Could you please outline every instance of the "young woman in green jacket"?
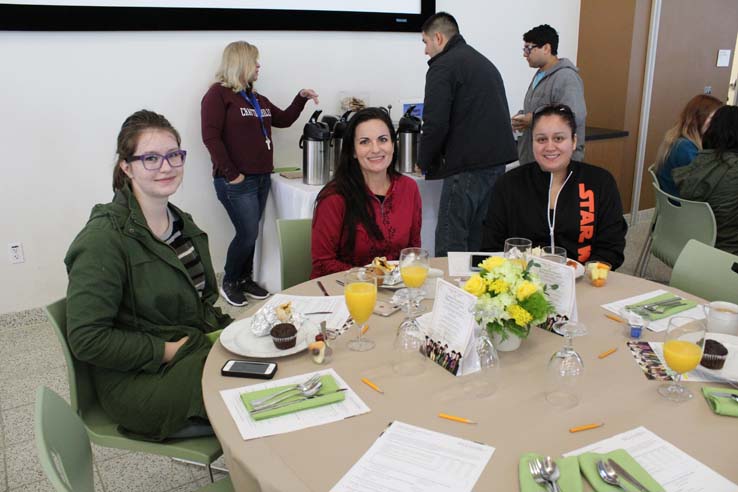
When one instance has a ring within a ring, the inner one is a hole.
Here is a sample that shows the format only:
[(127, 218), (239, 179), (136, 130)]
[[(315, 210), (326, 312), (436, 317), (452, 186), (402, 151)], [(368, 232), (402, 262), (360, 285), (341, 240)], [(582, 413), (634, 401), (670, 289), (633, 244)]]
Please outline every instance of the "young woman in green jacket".
[(67, 325), (69, 345), (76, 358), (90, 365), (98, 398), (107, 413), (132, 435), (154, 440), (212, 434), (204, 407), (201, 390), (202, 369), (212, 344), (205, 334), (224, 328), (233, 320), (213, 306), (218, 297), (216, 280), (208, 248), (207, 235), (195, 225), (190, 215), (169, 203), (169, 197), (176, 192), (182, 181), (186, 152), (180, 148), (180, 135), (163, 116), (142, 109), (126, 119), (118, 136), (117, 155), (113, 184), (115, 195), (112, 202), (95, 206), (86, 225), (72, 243), (65, 259), (69, 278), (67, 297)]

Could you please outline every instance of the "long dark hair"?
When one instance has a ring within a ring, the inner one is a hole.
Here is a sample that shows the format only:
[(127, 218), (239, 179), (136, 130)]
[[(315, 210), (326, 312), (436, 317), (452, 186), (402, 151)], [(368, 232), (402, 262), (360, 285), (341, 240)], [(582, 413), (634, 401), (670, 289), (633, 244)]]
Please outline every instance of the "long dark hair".
[[(354, 249), (357, 225), (361, 224), (374, 240), (383, 240), (384, 236), (377, 224), (371, 202), (376, 199), (368, 190), (358, 161), (355, 156), (354, 140), (357, 126), (364, 122), (377, 119), (385, 123), (388, 129), (394, 148), (396, 140), (396, 134), (391, 120), (387, 112), (380, 108), (373, 107), (360, 110), (349, 121), (343, 140), (341, 153), (334, 177), (321, 191), (316, 200), (316, 206), (323, 199), (332, 195), (338, 195), (343, 198), (345, 205), (345, 211), (342, 228), (339, 252), (339, 257), (350, 256)], [(395, 168), (397, 153), (395, 148), (390, 166), (387, 171), (390, 178), (400, 174)]]
[(178, 146), (182, 143), (179, 133), (164, 116), (149, 110), (140, 110), (129, 116), (123, 123), (117, 139), (117, 147), (116, 152), (117, 156), (113, 173), (113, 191), (121, 190), (126, 184), (130, 185), (130, 178), (124, 173), (119, 164), (122, 161), (128, 161), (135, 153), (140, 135), (147, 130), (163, 130), (172, 134), (176, 139)]
[(724, 152), (738, 152), (738, 107), (734, 106), (723, 106), (715, 112), (707, 130), (703, 136), (702, 143), (704, 149), (713, 149), (720, 158)]

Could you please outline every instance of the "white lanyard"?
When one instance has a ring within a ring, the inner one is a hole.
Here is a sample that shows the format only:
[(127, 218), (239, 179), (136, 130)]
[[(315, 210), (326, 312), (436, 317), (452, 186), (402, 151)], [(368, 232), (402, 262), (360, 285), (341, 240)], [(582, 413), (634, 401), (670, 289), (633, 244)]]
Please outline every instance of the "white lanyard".
[(550, 180), (549, 185), (547, 206), (546, 215), (548, 223), (550, 242), (552, 252), (555, 245), (554, 238), (554, 233), (556, 217), (556, 211), (558, 199), (561, 192), (571, 176), (572, 172), (570, 171), (555, 197), (553, 211), (553, 219), (550, 212), (551, 208), (551, 203), (550, 198), (553, 181), (553, 173), (550, 174)]

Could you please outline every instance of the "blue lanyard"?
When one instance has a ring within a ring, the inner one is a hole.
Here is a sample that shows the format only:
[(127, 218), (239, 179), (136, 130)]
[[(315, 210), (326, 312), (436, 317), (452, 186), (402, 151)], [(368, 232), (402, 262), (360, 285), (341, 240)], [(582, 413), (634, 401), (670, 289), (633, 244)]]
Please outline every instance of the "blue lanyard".
[(240, 91), (240, 95), (253, 106), (260, 124), (265, 140), (268, 149), (271, 150), (270, 146), (271, 144), (265, 125), (264, 126), (262, 111), (256, 95), (252, 92), (249, 94), (243, 90)]

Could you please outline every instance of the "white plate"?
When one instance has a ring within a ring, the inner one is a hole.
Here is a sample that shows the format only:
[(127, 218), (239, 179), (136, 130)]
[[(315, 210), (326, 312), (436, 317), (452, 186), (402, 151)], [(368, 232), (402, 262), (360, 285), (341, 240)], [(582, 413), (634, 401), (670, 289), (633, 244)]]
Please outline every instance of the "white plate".
[(723, 379), (734, 381), (738, 381), (738, 336), (719, 333), (708, 332), (705, 338), (717, 341), (724, 345), (728, 350), (728, 357), (723, 368), (719, 370), (714, 370), (706, 368), (702, 365), (698, 366), (700, 370)]
[(582, 278), (585, 272), (585, 268), (581, 263), (576, 260), (571, 259), (567, 259), (567, 265), (569, 261), (576, 263), (575, 272), (575, 278)]
[(308, 345), (319, 331), (319, 327), (310, 321), (306, 321), (298, 330), (296, 344), (293, 348), (283, 350), (277, 349), (272, 340), (271, 336), (257, 337), (251, 330), (251, 318), (245, 318), (234, 322), (224, 329), (220, 337), (220, 343), (229, 351), (240, 356), (259, 358), (276, 358), (291, 355), (306, 350)]

